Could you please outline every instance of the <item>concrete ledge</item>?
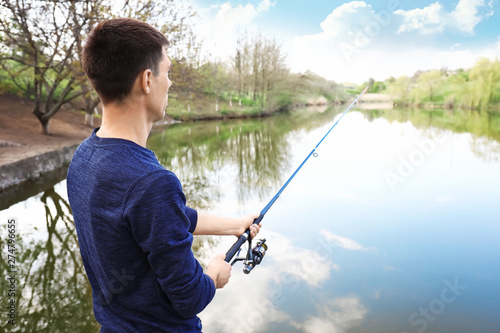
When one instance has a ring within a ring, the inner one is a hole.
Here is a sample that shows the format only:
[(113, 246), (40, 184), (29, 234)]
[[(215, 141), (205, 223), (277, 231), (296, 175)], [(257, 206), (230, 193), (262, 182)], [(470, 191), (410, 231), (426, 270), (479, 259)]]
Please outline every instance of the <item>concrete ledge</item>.
[(78, 144), (71, 146), (62, 148), (58, 150), (52, 151), (4, 165), (0, 166), (0, 192), (8, 188), (30, 180), (34, 180), (45, 174), (60, 168), (65, 165), (69, 164), (78, 146)]

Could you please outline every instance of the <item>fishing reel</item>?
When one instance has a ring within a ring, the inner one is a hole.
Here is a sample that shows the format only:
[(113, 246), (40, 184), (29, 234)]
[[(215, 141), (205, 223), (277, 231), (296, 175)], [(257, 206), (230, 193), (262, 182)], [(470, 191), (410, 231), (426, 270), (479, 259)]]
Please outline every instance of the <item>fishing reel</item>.
[[(245, 274), (249, 274), (255, 266), (260, 264), (268, 248), (266, 243), (266, 239), (261, 239), (257, 242), (256, 246), (252, 248), (251, 244), (253, 240), (249, 239), (248, 249), (247, 254), (245, 258), (235, 258), (231, 264), (232, 265), (238, 261), (243, 261), (244, 266), (243, 271)], [(240, 255), (241, 247), (237, 254)]]

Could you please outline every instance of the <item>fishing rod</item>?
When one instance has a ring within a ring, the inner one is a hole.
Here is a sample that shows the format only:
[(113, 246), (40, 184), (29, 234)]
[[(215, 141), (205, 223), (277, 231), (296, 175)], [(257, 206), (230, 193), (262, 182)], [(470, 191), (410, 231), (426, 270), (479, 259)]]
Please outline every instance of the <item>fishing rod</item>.
[[(244, 268), (243, 270), (245, 274), (249, 274), (256, 265), (260, 264), (268, 248), (266, 243), (266, 239), (259, 240), (256, 246), (252, 249), (252, 240), (250, 236), (250, 229), (247, 229), (229, 249), (226, 254), (225, 261), (229, 263), (235, 255), (240, 252), (243, 244), (247, 241), (249, 242), (248, 249), (246, 257), (242, 258), (237, 257), (231, 262), (231, 266), (238, 261), (244, 261)], [(259, 217), (254, 220), (252, 224), (257, 224), (261, 222), (265, 215), (271, 207), (298, 172), (311, 156), (317, 157), (316, 150), (323, 141), (348, 111), (355, 105), (358, 100), (368, 89), (368, 87), (366, 87), (341, 115), (341, 116), (333, 125), (300, 165), (260, 213)]]

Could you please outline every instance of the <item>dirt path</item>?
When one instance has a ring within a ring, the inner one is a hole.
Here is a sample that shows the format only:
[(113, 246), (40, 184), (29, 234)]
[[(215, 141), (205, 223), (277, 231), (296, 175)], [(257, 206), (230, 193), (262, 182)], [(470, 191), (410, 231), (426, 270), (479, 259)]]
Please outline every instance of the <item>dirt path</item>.
[[(41, 127), (37, 118), (32, 114), (33, 102), (29, 101), (25, 101), (17, 97), (9, 95), (0, 95), (0, 166), (12, 163), (25, 158), (80, 143), (91, 134), (92, 129), (83, 125), (84, 115), (80, 112), (63, 108), (51, 119), (49, 124), (51, 135), (43, 135), (41, 132)], [(100, 125), (100, 120), (96, 118), (93, 123), (96, 127)]]

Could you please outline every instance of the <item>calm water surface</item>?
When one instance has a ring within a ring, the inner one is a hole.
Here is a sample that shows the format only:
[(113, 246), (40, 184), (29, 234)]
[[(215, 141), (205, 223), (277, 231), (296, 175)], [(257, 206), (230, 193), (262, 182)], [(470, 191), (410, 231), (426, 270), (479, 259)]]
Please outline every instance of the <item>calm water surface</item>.
[[(214, 300), (200, 316), (207, 332), (500, 332), (500, 327), (500, 137), (500, 116), (486, 112), (401, 110), (379, 111), (353, 111), (347, 114), (320, 147), (318, 157), (310, 159), (265, 217), (260, 237), (266, 237), (269, 249), (263, 262), (249, 275), (243, 275), (241, 263), (234, 266), (230, 284), (218, 291)], [(304, 111), (268, 119), (194, 123), (155, 129), (147, 142), (163, 165), (176, 173), (181, 180), (190, 206), (217, 214), (236, 216), (261, 210), (327, 131), (342, 110), (331, 110), (322, 113)], [(17, 218), (19, 283), (17, 332), (96, 332), (99, 328), (91, 312), (91, 291), (84, 273), (63, 180), (47, 190), (0, 211), (2, 242), (2, 264), (6, 262), (6, 222), (9, 217)], [(215, 254), (226, 252), (235, 237), (197, 237), (193, 246), (194, 253), (205, 266)], [(4, 311), (1, 327), (9, 329)], [(2, 280), (2, 290), (7, 290), (6, 280)]]

